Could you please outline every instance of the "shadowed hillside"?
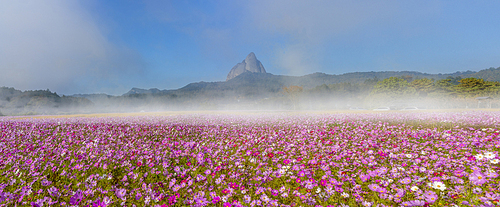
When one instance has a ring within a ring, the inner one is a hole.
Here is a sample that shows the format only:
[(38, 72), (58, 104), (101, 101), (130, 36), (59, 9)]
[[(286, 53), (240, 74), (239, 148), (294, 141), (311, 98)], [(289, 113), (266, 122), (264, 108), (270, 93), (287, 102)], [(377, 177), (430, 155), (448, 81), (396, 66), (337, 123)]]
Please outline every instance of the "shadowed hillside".
[(60, 96), (48, 90), (21, 91), (13, 88), (0, 87), (0, 112), (4, 114), (16, 114), (20, 115), (25, 114), (54, 114), (69, 113), (82, 112), (93, 106), (92, 102), (85, 98), (66, 96)]
[[(120, 96), (113, 96), (105, 94), (77, 94), (70, 96), (60, 96), (48, 90), (23, 91), (5, 87), (0, 88), (0, 113), (7, 115), (84, 113), (125, 112), (179, 110), (247, 110), (251, 109), (264, 110), (317, 109), (348, 109), (353, 107), (372, 108), (388, 105), (402, 107), (411, 104), (424, 106), (428, 108), (460, 108), (475, 107), (478, 103), (472, 99), (481, 95), (496, 97), (498, 89), (497, 83), (500, 79), (500, 68), (491, 68), (477, 72), (470, 71), (447, 74), (430, 74), (410, 71), (360, 72), (332, 75), (321, 73), (315, 73), (303, 76), (295, 76), (275, 75), (263, 72), (253, 72), (245, 71), (227, 81), (215, 82), (203, 82), (191, 83), (181, 88), (173, 90), (147, 89), (133, 88), (128, 92)], [(409, 88), (401, 95), (391, 95), (387, 92), (380, 92), (376, 85), (387, 84), (386, 80), (392, 77), (405, 82)], [(286, 94), (284, 88), (290, 86), (301, 88), (301, 95)], [(487, 101), (489, 107), (496, 106), (496, 102)], [(470, 88), (472, 83), (481, 85)], [(427, 86), (423, 86), (422, 80), (426, 80)], [(432, 90), (422, 89), (431, 86)], [(385, 93), (389, 95), (383, 99)], [(478, 78), (472, 80), (466, 78)]]

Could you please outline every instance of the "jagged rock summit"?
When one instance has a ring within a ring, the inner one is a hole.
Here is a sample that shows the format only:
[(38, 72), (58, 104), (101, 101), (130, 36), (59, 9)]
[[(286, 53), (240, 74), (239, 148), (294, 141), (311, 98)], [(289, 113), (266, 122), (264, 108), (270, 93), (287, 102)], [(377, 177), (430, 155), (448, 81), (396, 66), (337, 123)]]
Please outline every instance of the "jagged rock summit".
[(258, 60), (253, 52), (251, 52), (242, 62), (235, 65), (231, 70), (227, 76), (226, 82), (227, 81), (245, 72), (263, 73), (267, 73), (266, 72), (261, 62)]

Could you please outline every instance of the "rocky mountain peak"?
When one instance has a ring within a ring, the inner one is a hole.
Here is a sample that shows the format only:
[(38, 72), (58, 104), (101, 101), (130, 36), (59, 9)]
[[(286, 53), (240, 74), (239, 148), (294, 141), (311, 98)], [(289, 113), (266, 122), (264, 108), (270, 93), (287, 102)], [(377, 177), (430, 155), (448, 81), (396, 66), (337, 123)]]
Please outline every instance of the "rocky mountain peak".
[(257, 60), (255, 55), (252, 51), (251, 53), (249, 53), (245, 59), (245, 62), (253, 61)]
[(227, 81), (245, 72), (263, 73), (267, 73), (266, 72), (261, 62), (258, 60), (253, 52), (251, 52), (242, 62), (235, 65), (231, 70), (227, 76), (226, 82)]

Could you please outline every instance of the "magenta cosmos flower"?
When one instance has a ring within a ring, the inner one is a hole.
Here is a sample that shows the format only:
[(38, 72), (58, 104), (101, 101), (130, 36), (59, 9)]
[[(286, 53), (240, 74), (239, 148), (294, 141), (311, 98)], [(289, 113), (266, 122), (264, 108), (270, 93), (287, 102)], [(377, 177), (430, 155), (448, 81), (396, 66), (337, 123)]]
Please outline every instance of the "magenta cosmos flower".
[(212, 203), (215, 204), (219, 202), (220, 201), (220, 197), (217, 196), (213, 198)]
[(92, 207), (106, 207), (107, 205), (105, 203), (98, 199), (98, 201), (97, 199), (94, 203), (93, 201)]
[(286, 165), (288, 165), (291, 161), (288, 159), (286, 159), (282, 162)]

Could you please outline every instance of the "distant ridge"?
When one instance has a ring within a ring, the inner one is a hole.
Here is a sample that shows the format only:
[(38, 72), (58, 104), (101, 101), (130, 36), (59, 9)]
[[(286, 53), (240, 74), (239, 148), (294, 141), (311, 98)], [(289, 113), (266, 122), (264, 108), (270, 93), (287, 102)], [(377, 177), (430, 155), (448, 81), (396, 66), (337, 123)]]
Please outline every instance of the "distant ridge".
[(135, 94), (156, 94), (161, 92), (162, 91), (156, 88), (146, 89), (135, 88), (135, 87), (133, 88), (129, 91), (127, 93), (123, 94), (125, 96)]
[(488, 81), (500, 81), (500, 67), (482, 70), (478, 72), (470, 71), (441, 74), (432, 74), (413, 71), (402, 71), (360, 72), (354, 72), (337, 75), (326, 74), (318, 72), (302, 76), (296, 76), (276, 75), (269, 73), (258, 73), (246, 71), (233, 78), (223, 82), (197, 82), (188, 84), (182, 88), (170, 90), (160, 90), (156, 88), (150, 89), (144, 89), (134, 88), (122, 95), (126, 96), (134, 94), (162, 95), (163, 94), (188, 93), (186, 92), (195, 93), (208, 90), (239, 91), (244, 90), (249, 91), (253, 88), (262, 91), (273, 91), (280, 90), (282, 86), (296, 85), (303, 86), (306, 90), (324, 84), (331, 84), (347, 82), (350, 83), (362, 83), (368, 79), (377, 79), (381, 80), (386, 78), (393, 77), (409, 76), (415, 79), (422, 78), (426, 78), (438, 80), (450, 77), (456, 77), (469, 78), (467, 77), (481, 78)]
[[(372, 87), (378, 81), (391, 77), (401, 77), (407, 80), (425, 78), (437, 80), (449, 78), (456, 82), (461, 78), (477, 78), (489, 81), (500, 81), (500, 67), (481, 70), (477, 72), (471, 71), (442, 74), (431, 74), (412, 71), (355, 72), (336, 75), (321, 73), (314, 73), (302, 76), (275, 75), (270, 73), (246, 71), (226, 81), (212, 82), (201, 82), (191, 83), (179, 89), (163, 90), (156, 88), (147, 89), (133, 88), (125, 94), (116, 96), (104, 94), (76, 94), (69, 96), (60, 96), (48, 90), (22, 91), (12, 88), (0, 87), (0, 113), (9, 115), (38, 114), (91, 113), (143, 111), (226, 109), (250, 109), (254, 108), (263, 109), (286, 109), (287, 101), (283, 93), (283, 87), (293, 85), (302, 86), (308, 95), (316, 96), (325, 88), (340, 83), (351, 83), (364, 92), (357, 93), (363, 95), (370, 92), (372, 88), (362, 88), (366, 86)], [(341, 108), (347, 106), (344, 104), (359, 104), (360, 100), (352, 98), (344, 99), (342, 94), (332, 94), (328, 97), (319, 96), (326, 102), (318, 104), (330, 107), (334, 107), (328, 98), (337, 97), (339, 102), (334, 102)], [(350, 84), (338, 84), (344, 86)], [(446, 107), (457, 107), (451, 105)]]

